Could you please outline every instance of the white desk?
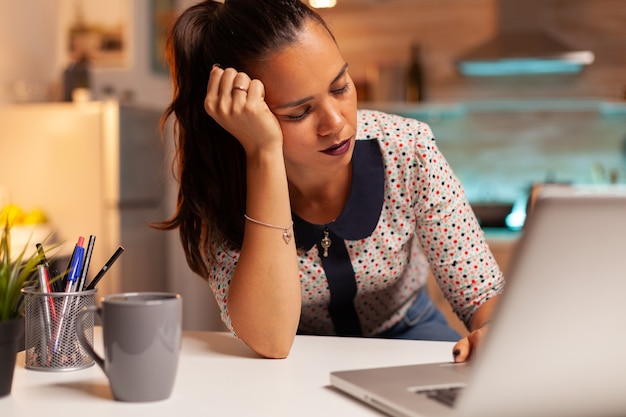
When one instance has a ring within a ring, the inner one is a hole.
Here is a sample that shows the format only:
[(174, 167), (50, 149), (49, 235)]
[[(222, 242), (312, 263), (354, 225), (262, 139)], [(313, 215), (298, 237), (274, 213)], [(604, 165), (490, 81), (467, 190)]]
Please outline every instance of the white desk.
[[(261, 359), (242, 343), (227, 333), (213, 332), (184, 332), (181, 355), (176, 383), (172, 396), (164, 401), (149, 403), (124, 403), (113, 400), (106, 378), (97, 364), (85, 370), (65, 372), (46, 372), (24, 369), (24, 351), (18, 355), (12, 392), (8, 397), (0, 399), (0, 417), (46, 416), (81, 417), (168, 416), (266, 416), (271, 417), (294, 416), (382, 416), (378, 412), (340, 393), (329, 386), (329, 373), (334, 370), (397, 365), (451, 360), (452, 343), (310, 336), (297, 336), (289, 357), (283, 360)], [(96, 348), (100, 343), (100, 329), (96, 327)]]

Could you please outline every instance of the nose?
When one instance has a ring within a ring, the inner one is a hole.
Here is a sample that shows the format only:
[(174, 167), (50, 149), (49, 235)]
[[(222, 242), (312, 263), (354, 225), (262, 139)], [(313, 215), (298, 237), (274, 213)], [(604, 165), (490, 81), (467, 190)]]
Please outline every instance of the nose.
[(319, 136), (327, 136), (339, 133), (344, 128), (345, 120), (340, 110), (340, 106), (333, 100), (328, 100), (321, 108), (317, 131)]

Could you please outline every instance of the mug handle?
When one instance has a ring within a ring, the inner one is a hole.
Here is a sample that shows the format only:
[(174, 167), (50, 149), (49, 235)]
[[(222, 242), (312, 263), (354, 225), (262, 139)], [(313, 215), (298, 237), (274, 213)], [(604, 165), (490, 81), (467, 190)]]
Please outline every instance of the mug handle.
[(79, 342), (85, 350), (88, 355), (95, 361), (106, 374), (105, 365), (104, 359), (97, 354), (93, 348), (91, 344), (87, 339), (84, 334), (84, 321), (85, 315), (92, 313), (100, 316), (101, 312), (101, 308), (93, 305), (85, 308), (78, 313), (76, 322), (75, 329), (77, 333), (77, 337)]

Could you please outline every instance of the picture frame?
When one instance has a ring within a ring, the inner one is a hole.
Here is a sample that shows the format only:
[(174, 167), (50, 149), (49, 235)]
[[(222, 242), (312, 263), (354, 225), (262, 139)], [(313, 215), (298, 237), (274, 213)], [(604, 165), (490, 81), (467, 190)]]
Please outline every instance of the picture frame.
[(152, 72), (157, 75), (168, 76), (169, 70), (165, 55), (166, 49), (167, 36), (176, 17), (177, 4), (177, 0), (150, 0), (150, 23), (151, 68)]
[(84, 56), (89, 60), (91, 68), (108, 70), (113, 69), (126, 70), (132, 66), (132, 28), (133, 20), (132, 11), (134, 2), (126, 0), (109, 0), (105, 2), (98, 0), (61, 0), (60, 4), (65, 50), (66, 57), (68, 62), (76, 62)]

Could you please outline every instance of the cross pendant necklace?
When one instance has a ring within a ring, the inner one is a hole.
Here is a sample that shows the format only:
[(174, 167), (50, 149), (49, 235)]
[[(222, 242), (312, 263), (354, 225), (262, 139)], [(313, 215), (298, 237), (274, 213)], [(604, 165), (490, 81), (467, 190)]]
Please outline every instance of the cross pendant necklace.
[(321, 241), (321, 245), (323, 249), (323, 256), (326, 257), (328, 256), (328, 250), (330, 247), (332, 243), (331, 239), (329, 237), (329, 232), (327, 228), (326, 227), (323, 231), (324, 235)]

